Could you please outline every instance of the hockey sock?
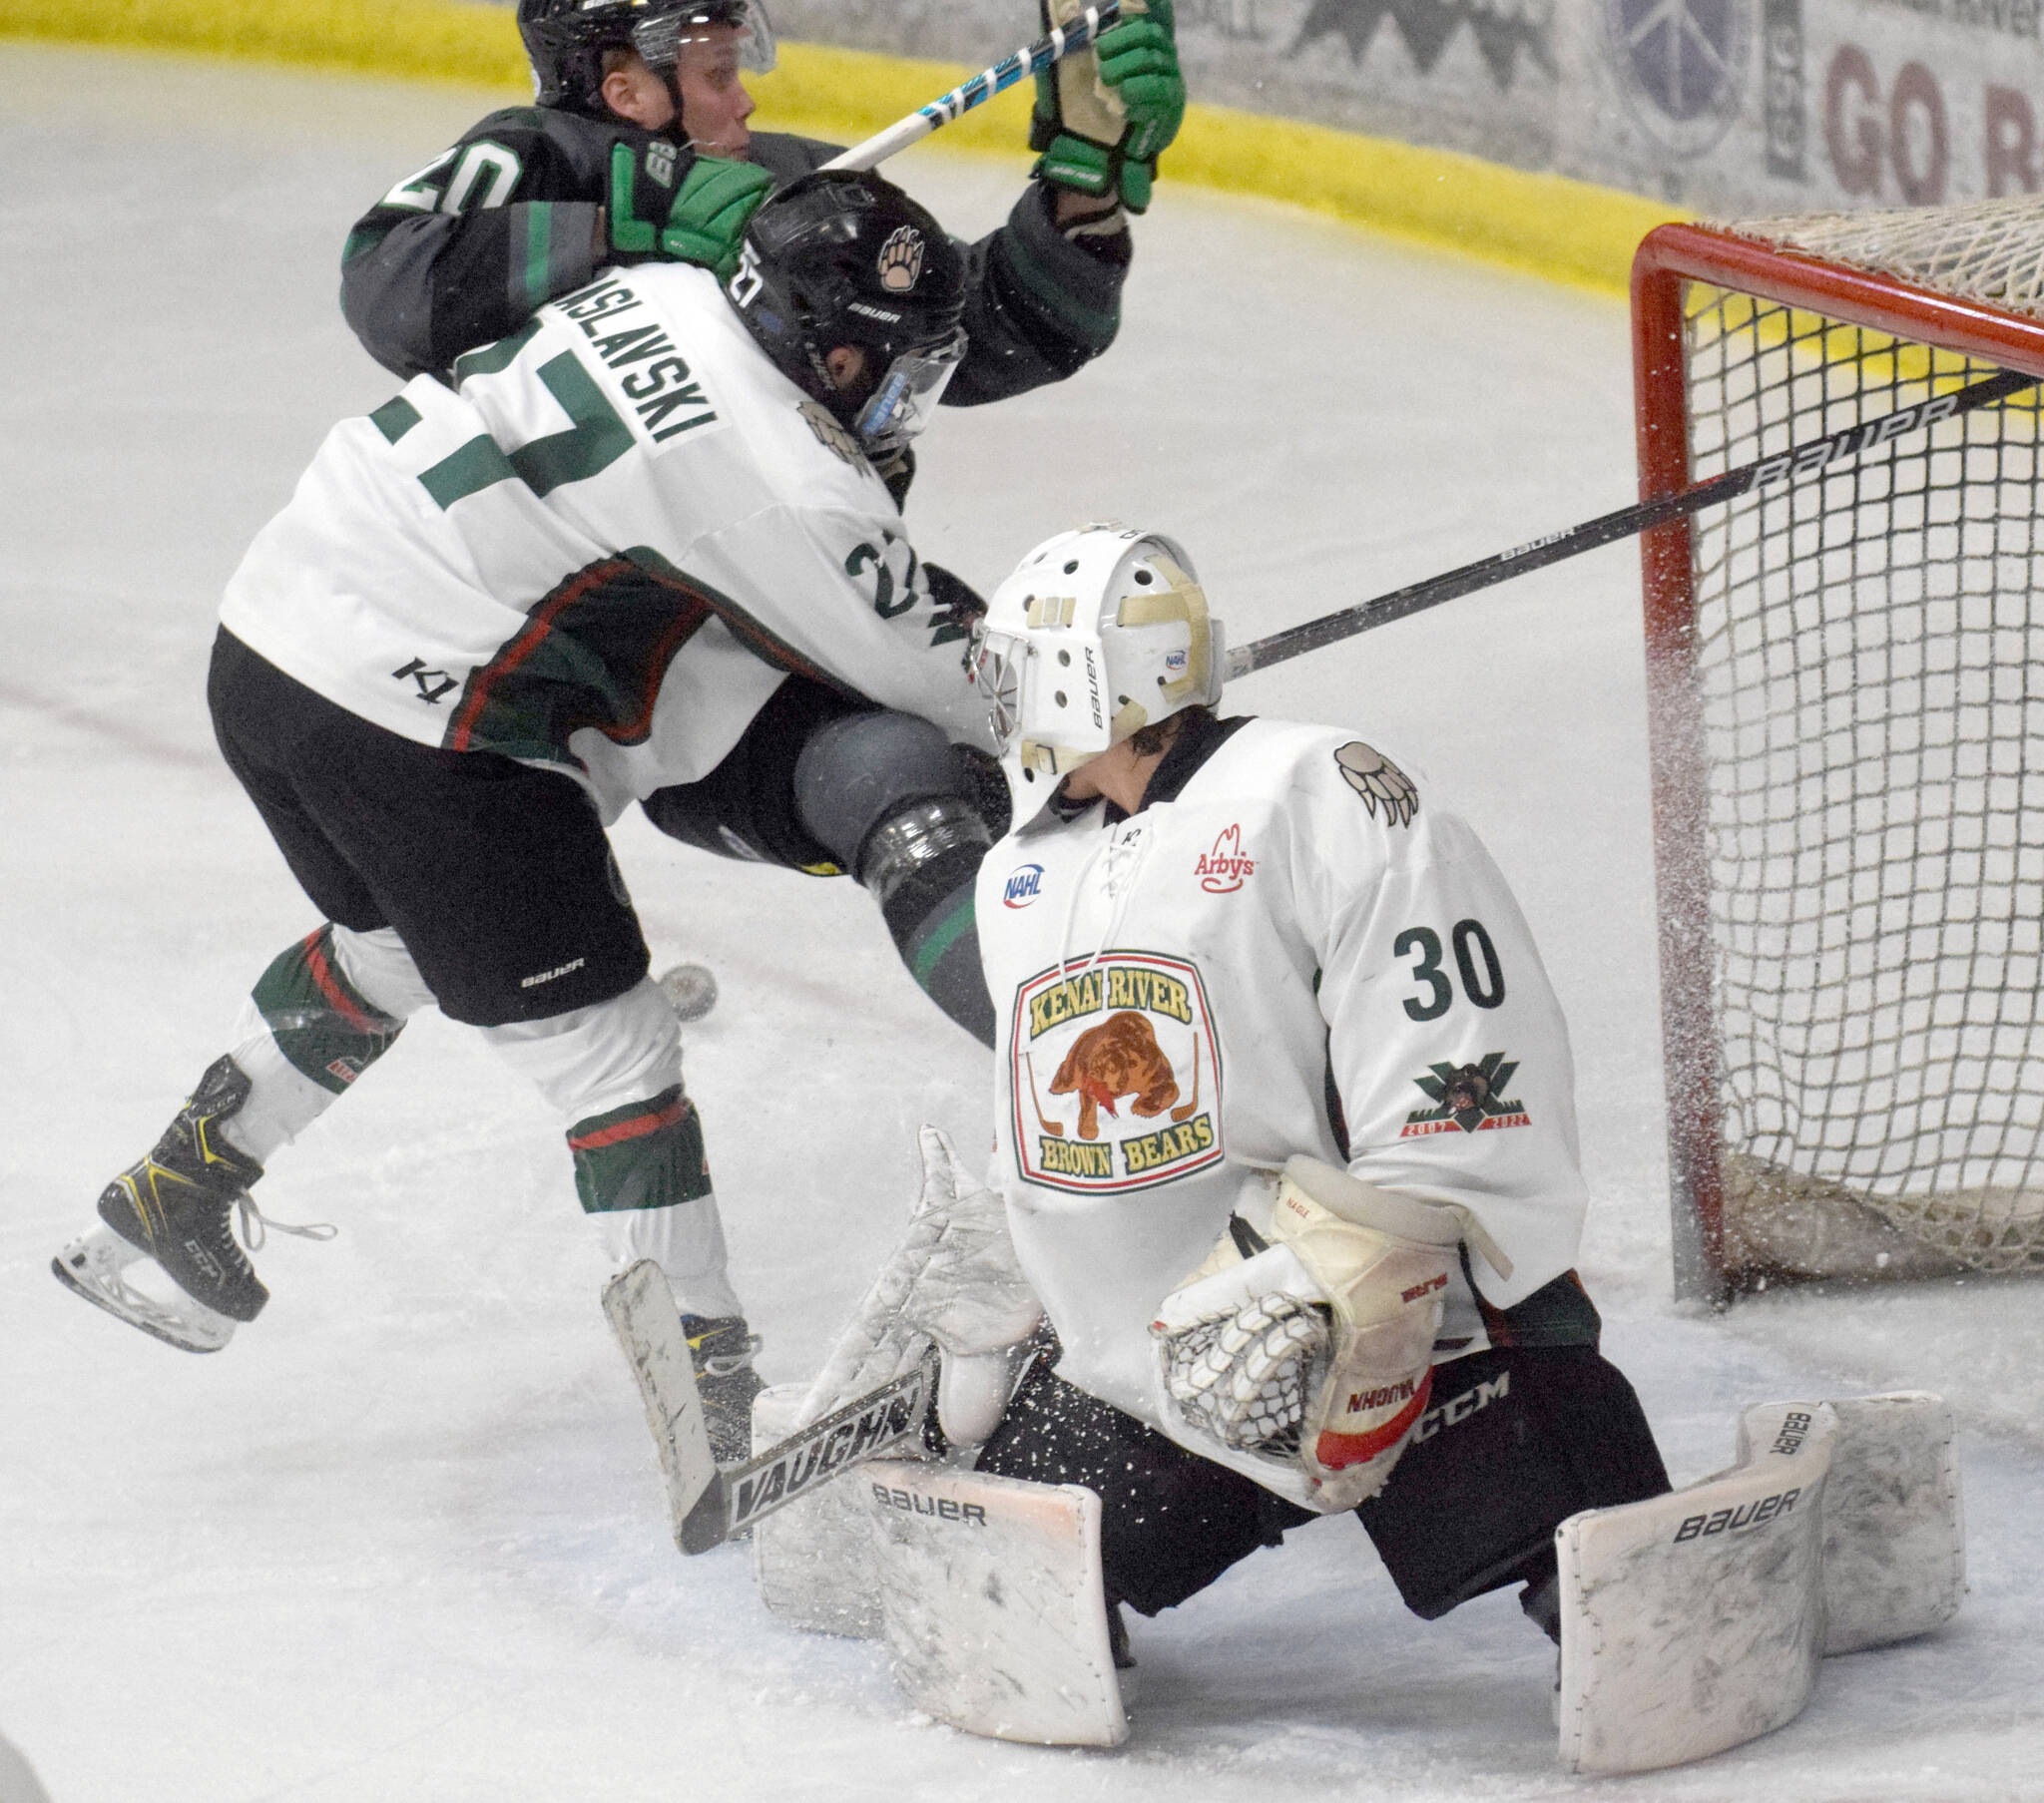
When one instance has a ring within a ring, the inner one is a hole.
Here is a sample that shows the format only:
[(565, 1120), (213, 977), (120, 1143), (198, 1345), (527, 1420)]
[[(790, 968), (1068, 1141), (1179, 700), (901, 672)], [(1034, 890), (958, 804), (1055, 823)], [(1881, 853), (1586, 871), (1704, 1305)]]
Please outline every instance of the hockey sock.
[(700, 1195), (674, 1205), (594, 1212), (590, 1216), (609, 1255), (621, 1268), (642, 1258), (653, 1258), (667, 1277), (680, 1312), (709, 1319), (740, 1317), (746, 1312), (728, 1276), (728, 1254), (715, 1193), (706, 1187)]
[(302, 1076), (334, 1095), (342, 1094), (393, 1042), (404, 1023), (375, 1007), (338, 969), (333, 954), (334, 927), (327, 923), (275, 959), (255, 986), (252, 999), (283, 1058)]
[[(402, 1018), (371, 1001), (346, 967), (353, 946), (385, 936), (351, 934), (328, 923), (280, 954), (260, 976), (235, 1024), (232, 1059), (250, 1081), (250, 1096), (233, 1118), (220, 1124), (227, 1140), (260, 1164), (266, 1164), (277, 1148), (293, 1139), (390, 1047), (403, 1025)], [(399, 943), (396, 953), (410, 965)]]
[(667, 1275), (682, 1311), (711, 1318), (745, 1313), (726, 1275), (726, 1246), (707, 1162), (701, 1120), (682, 1085), (680, 1035), (673, 1009), (650, 978), (614, 1000), (543, 1020), (484, 1029), (495, 1049), (527, 1076), (565, 1120), (579, 1199), (619, 1263), (651, 1256)]

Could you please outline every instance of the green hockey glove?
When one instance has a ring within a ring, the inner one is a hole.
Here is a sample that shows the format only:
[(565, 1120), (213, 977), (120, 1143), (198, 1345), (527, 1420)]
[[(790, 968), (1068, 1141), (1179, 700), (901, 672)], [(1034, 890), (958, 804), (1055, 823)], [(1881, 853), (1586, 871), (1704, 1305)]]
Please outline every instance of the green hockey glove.
[[(1037, 73), (1030, 145), (1043, 154), (1035, 173), (1046, 182), (1097, 198), (1119, 198), (1133, 213), (1147, 210), (1158, 156), (1173, 141), (1183, 120), (1187, 91), (1175, 47), (1173, 0), (1126, 0), (1122, 20), (1103, 33), (1097, 45)], [(1044, 29), (1068, 23), (1082, 11), (1086, 0), (1039, 0)]]
[(608, 228), (609, 248), (622, 259), (668, 258), (707, 267), (726, 280), (736, 267), (744, 234), (753, 213), (772, 189), (773, 179), (766, 171), (749, 163), (699, 156), (682, 165), (683, 152), (657, 138), (640, 147), (622, 142), (613, 147)]

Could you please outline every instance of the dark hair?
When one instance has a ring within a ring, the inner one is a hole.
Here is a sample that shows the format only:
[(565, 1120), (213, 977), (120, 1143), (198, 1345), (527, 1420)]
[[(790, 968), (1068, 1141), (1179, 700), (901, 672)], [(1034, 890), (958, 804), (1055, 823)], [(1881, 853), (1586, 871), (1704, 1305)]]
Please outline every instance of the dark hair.
[(1161, 752), (1173, 742), (1184, 724), (1195, 715), (1203, 716), (1209, 724), (1214, 720), (1212, 709), (1204, 704), (1195, 705), (1140, 728), (1128, 740), (1138, 755), (1151, 756)]

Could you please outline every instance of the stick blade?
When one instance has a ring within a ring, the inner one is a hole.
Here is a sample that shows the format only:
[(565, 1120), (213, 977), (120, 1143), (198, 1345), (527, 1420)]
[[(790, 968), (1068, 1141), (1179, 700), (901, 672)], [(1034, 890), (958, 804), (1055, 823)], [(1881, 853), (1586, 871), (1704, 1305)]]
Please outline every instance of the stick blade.
[(637, 1261), (608, 1282), (602, 1293), (604, 1311), (637, 1382), (662, 1466), (677, 1547), (686, 1554), (704, 1551), (722, 1540), (720, 1535), (704, 1544), (703, 1518), (723, 1521), (722, 1484), (712, 1452), (687, 1338), (667, 1280), (654, 1260)]

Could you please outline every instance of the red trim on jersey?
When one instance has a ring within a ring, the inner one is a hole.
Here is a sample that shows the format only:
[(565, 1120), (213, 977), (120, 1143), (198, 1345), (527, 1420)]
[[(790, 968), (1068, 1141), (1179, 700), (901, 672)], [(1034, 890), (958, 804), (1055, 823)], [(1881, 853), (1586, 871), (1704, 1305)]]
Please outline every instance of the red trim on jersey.
[(698, 597), (692, 606), (679, 612), (674, 623), (658, 644), (649, 666), (640, 711), (629, 720), (609, 727), (599, 725), (598, 729), (616, 742), (629, 743), (642, 740), (650, 734), (653, 715), (669, 664), (687, 642), (713, 614), (711, 608)]
[(551, 632), (554, 619), (577, 600), (625, 570), (636, 568), (623, 560), (610, 560), (587, 567), (553, 596), (529, 619), (528, 624), (482, 673), (464, 702), (446, 741), (452, 750), (472, 749), (473, 729), (495, 685), (535, 653)]
[(572, 1150), (580, 1151), (597, 1149), (653, 1133), (675, 1125), (686, 1118), (691, 1108), (690, 1100), (684, 1093), (666, 1108), (637, 1116), (585, 1135), (568, 1134), (567, 1141)]
[(680, 591), (716, 616), (737, 639), (770, 666), (804, 677), (852, 698), (860, 698), (855, 689), (797, 653), (727, 598), (701, 588), (680, 575), (637, 565), (633, 566), (660, 585)]
[(1353, 1435), (1323, 1432), (1316, 1438), (1313, 1456), (1317, 1464), (1331, 1470), (1338, 1470), (1365, 1462), (1400, 1441), (1424, 1412), (1430, 1397), (1432, 1372), (1429, 1368), (1411, 1402), (1390, 1421), (1365, 1434)]

